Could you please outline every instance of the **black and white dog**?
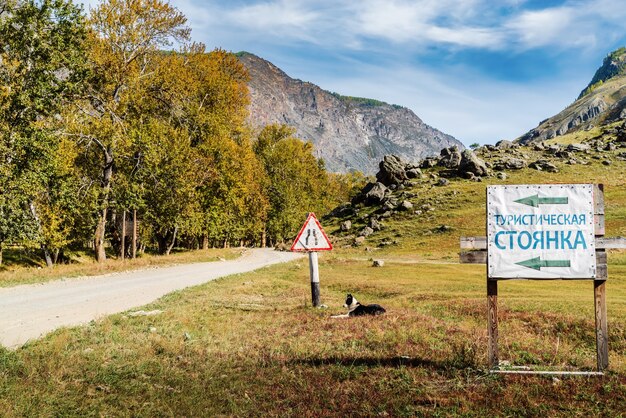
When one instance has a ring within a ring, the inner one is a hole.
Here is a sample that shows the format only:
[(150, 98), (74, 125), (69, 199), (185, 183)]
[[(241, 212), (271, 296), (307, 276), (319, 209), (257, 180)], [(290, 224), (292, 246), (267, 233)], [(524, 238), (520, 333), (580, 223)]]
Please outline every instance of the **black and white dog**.
[(353, 294), (348, 294), (345, 302), (344, 307), (348, 308), (348, 314), (336, 315), (330, 316), (333, 318), (343, 318), (356, 316), (371, 315), (380, 315), (386, 312), (384, 308), (377, 304), (373, 304), (365, 305), (358, 302), (352, 295)]

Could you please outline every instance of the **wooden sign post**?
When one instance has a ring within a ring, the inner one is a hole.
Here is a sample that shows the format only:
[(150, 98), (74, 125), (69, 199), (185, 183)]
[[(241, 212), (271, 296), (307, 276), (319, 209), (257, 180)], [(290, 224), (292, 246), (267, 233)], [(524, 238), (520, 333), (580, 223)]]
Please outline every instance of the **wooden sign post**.
[[(487, 264), (487, 283), (488, 359), (490, 368), (495, 369), (499, 364), (498, 341), (498, 315), (497, 311), (498, 281), (512, 279), (551, 280), (558, 279), (593, 280), (596, 328), (597, 375), (608, 368), (608, 334), (605, 283), (608, 277), (606, 249), (626, 248), (626, 240), (622, 238), (605, 238), (603, 185), (512, 185), (508, 186), (490, 186), (487, 190), (488, 211), (487, 216), (487, 237), (461, 237), (461, 248), (475, 251), (460, 252), (461, 263)], [(510, 373), (571, 374), (595, 374), (583, 372), (514, 371)]]
[(308, 252), (312, 300), (312, 304), (315, 308), (320, 306), (320, 288), (318, 258), (317, 251), (329, 251), (333, 248), (331, 243), (314, 214), (315, 213), (309, 213), (305, 222), (292, 245), (291, 251), (297, 251)]

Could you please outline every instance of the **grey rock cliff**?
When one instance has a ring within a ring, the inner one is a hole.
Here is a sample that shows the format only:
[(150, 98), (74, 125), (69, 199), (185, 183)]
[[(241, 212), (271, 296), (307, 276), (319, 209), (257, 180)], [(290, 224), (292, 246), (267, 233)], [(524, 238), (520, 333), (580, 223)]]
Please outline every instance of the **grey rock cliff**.
[(273, 123), (286, 124), (295, 128), (298, 137), (314, 144), (316, 155), (324, 160), (329, 171), (338, 172), (361, 171), (367, 174), (375, 174), (379, 164), (384, 155), (392, 154), (400, 156), (404, 161), (416, 163), (426, 157), (437, 155), (441, 149), (455, 145), (462, 149), (462, 144), (453, 137), (443, 133), (425, 123), (409, 109), (373, 100), (347, 97), (328, 92), (313, 84), (294, 79), (269, 62), (250, 53), (238, 53), (239, 58), (248, 70), (252, 79), (249, 84), (251, 98), (250, 117), (253, 125), (259, 127)]

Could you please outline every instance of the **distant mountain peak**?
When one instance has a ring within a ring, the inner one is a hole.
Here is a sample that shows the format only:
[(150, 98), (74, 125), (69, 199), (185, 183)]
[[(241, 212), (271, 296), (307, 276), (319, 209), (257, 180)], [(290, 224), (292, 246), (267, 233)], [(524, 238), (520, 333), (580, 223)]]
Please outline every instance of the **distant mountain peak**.
[(591, 81), (587, 86), (580, 94), (578, 98), (579, 99), (592, 92), (597, 87), (605, 82), (618, 76), (625, 75), (626, 73), (626, 48), (622, 47), (610, 53), (605, 58), (601, 67), (595, 73)]
[(409, 109), (374, 99), (346, 96), (324, 90), (314, 84), (291, 78), (283, 71), (268, 61), (248, 52), (241, 52), (236, 54), (249, 71), (251, 78), (249, 85), (251, 98), (250, 111), (251, 124), (259, 127), (273, 123), (281, 123), (294, 127), (299, 138), (313, 143), (318, 157), (322, 158), (330, 171), (339, 172), (360, 171), (371, 175), (378, 171), (378, 163), (388, 154), (398, 155), (408, 162), (417, 162), (423, 158), (439, 154), (441, 149), (455, 145), (464, 148), (458, 140), (426, 124)]
[(626, 118), (626, 48), (619, 48), (607, 56), (587, 87), (583, 90), (577, 100), (558, 114), (540, 122), (538, 126), (516, 140), (522, 144), (530, 142), (546, 140), (572, 132), (609, 124)]

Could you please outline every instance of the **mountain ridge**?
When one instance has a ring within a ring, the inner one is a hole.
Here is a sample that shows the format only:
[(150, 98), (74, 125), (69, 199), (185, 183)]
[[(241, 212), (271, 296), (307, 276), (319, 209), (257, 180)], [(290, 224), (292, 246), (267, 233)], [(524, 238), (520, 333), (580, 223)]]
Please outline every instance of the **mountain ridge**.
[(408, 108), (373, 99), (347, 96), (325, 90), (312, 83), (292, 78), (272, 63), (248, 52), (241, 52), (236, 54), (250, 74), (250, 119), (253, 126), (260, 127), (273, 123), (281, 123), (294, 127), (299, 138), (313, 143), (317, 157), (324, 159), (328, 171), (339, 172), (361, 171), (366, 174), (374, 174), (378, 169), (378, 164), (384, 155), (395, 154), (410, 162), (416, 163), (426, 157), (437, 155), (441, 149), (455, 145), (464, 148), (458, 140), (426, 124)]
[(515, 140), (521, 144), (546, 140), (581, 130), (589, 130), (597, 126), (604, 126), (620, 120), (626, 119), (626, 48), (620, 48), (607, 55), (589, 83), (581, 92), (576, 100), (559, 113), (540, 122), (537, 126)]

